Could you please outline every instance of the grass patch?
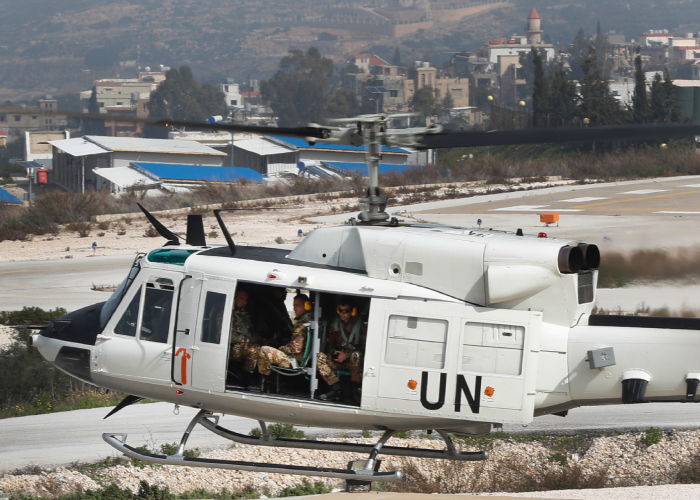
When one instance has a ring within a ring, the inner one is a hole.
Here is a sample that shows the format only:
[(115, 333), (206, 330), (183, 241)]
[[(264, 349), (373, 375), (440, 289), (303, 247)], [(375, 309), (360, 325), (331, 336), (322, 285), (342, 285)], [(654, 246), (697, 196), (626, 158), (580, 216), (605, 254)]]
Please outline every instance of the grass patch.
[(641, 439), (641, 442), (648, 447), (658, 443), (662, 441), (664, 436), (663, 431), (657, 428), (652, 427), (647, 429)]
[[(305, 439), (306, 437), (304, 432), (294, 428), (293, 424), (284, 424), (278, 423), (269, 425), (267, 427), (270, 436), (278, 438), (284, 438)], [(252, 436), (259, 437), (263, 436), (260, 428), (253, 428), (248, 434)]]
[[(211, 492), (201, 489), (174, 495), (168, 488), (150, 484), (145, 481), (141, 481), (137, 493), (133, 492), (127, 488), (122, 489), (113, 483), (98, 490), (91, 490), (63, 495), (53, 495), (54, 500), (192, 500), (207, 499), (222, 500), (259, 499), (262, 495), (251, 486), (248, 486), (241, 490), (230, 492), (225, 489), (219, 492)], [(37, 500), (43, 497), (16, 493), (10, 493), (8, 499), (13, 500)], [(44, 486), (49, 492), (59, 490), (60, 486), (51, 484), (46, 480)]]

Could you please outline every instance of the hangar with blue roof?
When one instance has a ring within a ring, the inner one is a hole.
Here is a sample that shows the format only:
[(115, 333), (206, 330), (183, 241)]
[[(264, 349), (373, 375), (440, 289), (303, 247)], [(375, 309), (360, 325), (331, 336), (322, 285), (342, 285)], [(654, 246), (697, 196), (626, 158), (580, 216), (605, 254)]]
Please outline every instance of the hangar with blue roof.
[[(236, 166), (249, 168), (268, 176), (274, 176), (286, 173), (296, 173), (299, 162), (313, 162), (317, 164), (321, 162), (364, 163), (365, 159), (365, 146), (356, 146), (318, 143), (311, 145), (301, 138), (294, 138), (279, 136), (260, 136), (234, 143), (234, 162)], [(383, 164), (406, 165), (411, 151), (401, 148), (389, 148), (382, 146), (382, 160)]]
[(23, 204), (22, 200), (14, 196), (4, 189), (0, 188), (0, 205), (11, 204), (19, 204), (19, 205)]

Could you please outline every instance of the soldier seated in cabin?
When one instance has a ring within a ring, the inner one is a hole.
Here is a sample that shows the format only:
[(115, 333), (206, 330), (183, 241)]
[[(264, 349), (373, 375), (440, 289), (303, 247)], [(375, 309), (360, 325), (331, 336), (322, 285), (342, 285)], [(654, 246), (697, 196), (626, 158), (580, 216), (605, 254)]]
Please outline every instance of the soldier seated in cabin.
[(259, 295), (259, 300), (255, 301), (253, 305), (252, 315), (255, 321), (255, 328), (262, 339), (262, 345), (267, 345), (276, 348), (289, 342), (291, 336), (293, 324), (286, 307), (285, 302), (287, 291), (285, 287), (277, 287), (265, 286)]
[[(367, 329), (358, 312), (357, 306), (350, 300), (342, 297), (338, 302), (335, 319), (330, 323), (326, 338), (326, 352), (318, 353), (317, 358), (317, 365), (319, 373), (324, 380), (331, 388), (329, 392), (320, 396), (320, 400), (338, 400), (342, 395), (347, 402), (359, 404), (363, 370), (364, 352), (366, 341)], [(334, 371), (351, 371), (352, 394), (342, 394), (340, 381)]]
[(260, 349), (260, 338), (255, 332), (252, 319), (248, 309), (248, 292), (243, 289), (238, 289), (235, 294), (234, 301), (234, 308), (231, 320), (229, 364), (230, 369), (235, 367), (234, 363), (239, 364), (243, 359), (243, 370), (246, 375), (242, 385), (255, 384), (252, 376), (255, 370)]
[(259, 373), (267, 376), (271, 373), (270, 365), (275, 365), (284, 368), (295, 368), (299, 366), (302, 361), (305, 351), (309, 328), (308, 325), (313, 319), (312, 304), (307, 296), (303, 294), (299, 294), (294, 297), (293, 306), (295, 316), (293, 324), (291, 341), (277, 349), (270, 346), (264, 346), (260, 348), (258, 367)]

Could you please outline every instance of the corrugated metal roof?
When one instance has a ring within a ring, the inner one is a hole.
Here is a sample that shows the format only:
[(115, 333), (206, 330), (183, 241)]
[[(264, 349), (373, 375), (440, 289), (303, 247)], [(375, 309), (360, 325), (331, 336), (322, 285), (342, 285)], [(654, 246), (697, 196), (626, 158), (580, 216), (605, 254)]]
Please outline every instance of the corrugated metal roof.
[[(325, 161), (321, 163), (328, 164), (349, 171), (355, 172), (365, 176), (368, 176), (366, 163), (356, 162), (327, 162)], [(400, 164), (391, 164), (379, 163), (379, 174), (385, 174), (391, 172), (402, 172), (407, 169), (414, 168), (421, 168), (414, 165)]]
[(110, 151), (82, 138), (74, 138), (72, 139), (67, 139), (52, 141), (48, 141), (48, 143), (69, 154), (72, 156), (78, 157), (97, 154), (109, 153)]
[(0, 203), (7, 204), (22, 204), (23, 202), (19, 199), (8, 192), (1, 188), (0, 189)]
[(104, 178), (122, 189), (137, 185), (141, 185), (145, 186), (150, 185), (159, 184), (161, 181), (156, 181), (136, 170), (129, 167), (115, 167), (113, 168), (99, 168), (93, 169), (94, 173)]
[(122, 137), (92, 136), (85, 136), (88, 140), (110, 151), (124, 151), (185, 154), (196, 154), (220, 156), (226, 156), (226, 153), (221, 152), (195, 141), (181, 140), (157, 139)]
[(270, 140), (264, 137), (255, 138), (237, 141), (234, 141), (234, 146), (261, 156), (266, 156), (293, 152), (297, 149), (292, 146), (286, 147)]
[(233, 167), (202, 166), (179, 164), (156, 163), (140, 162), (133, 162), (130, 164), (144, 171), (148, 172), (162, 181), (175, 182), (235, 182), (242, 178), (246, 178), (249, 182), (262, 183), (262, 175), (254, 170), (247, 168)]
[[(309, 145), (303, 138), (281, 137), (275, 136), (276, 139), (302, 150), (330, 150), (356, 152), (364, 152), (364, 146), (354, 146), (335, 144), (330, 144), (318, 143), (313, 146)], [(401, 148), (388, 148), (383, 145), (381, 149), (382, 153), (395, 154), (401, 154), (410, 155), (409, 151)]]

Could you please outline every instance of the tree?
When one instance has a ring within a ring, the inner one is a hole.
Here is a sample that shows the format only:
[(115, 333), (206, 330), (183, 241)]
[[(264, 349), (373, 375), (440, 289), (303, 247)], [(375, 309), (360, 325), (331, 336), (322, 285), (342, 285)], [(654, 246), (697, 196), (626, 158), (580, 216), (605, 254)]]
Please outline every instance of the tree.
[(683, 114), (675, 94), (672, 81), (668, 70), (665, 70), (665, 78), (662, 80), (661, 76), (657, 73), (651, 86), (649, 110), (650, 121), (657, 123), (668, 123), (681, 122), (687, 120)]
[(317, 47), (310, 47), (306, 53), (298, 49), (290, 50), (288, 55), (283, 58), (280, 63), (280, 69), (268, 80), (262, 81), (260, 87), (263, 98), (268, 102), (278, 118), (280, 126), (293, 126), (321, 121), (324, 116), (326, 99), (330, 91), (330, 79), (333, 73), (333, 63), (331, 59), (322, 57)]
[(545, 76), (542, 57), (533, 45), (531, 52), (531, 56), (533, 67), (533, 84), (532, 99), (533, 113), (537, 121), (539, 117), (543, 117), (550, 113), (549, 104), (550, 106), (550, 81)]
[(411, 98), (409, 104), (413, 111), (418, 112), (424, 119), (435, 114), (435, 99), (433, 87), (427, 85), (422, 87), (417, 91), (414, 94)]
[(550, 119), (558, 121), (568, 122), (576, 115), (579, 102), (579, 96), (574, 83), (569, 78), (563, 63), (560, 63), (551, 79), (551, 84), (549, 109)]
[(196, 80), (189, 65), (182, 65), (179, 70), (174, 68), (167, 71), (165, 79), (151, 95), (148, 105), (151, 117), (158, 118), (166, 118), (191, 121), (205, 121), (208, 117), (216, 115), (225, 115), (227, 110), (224, 99), (224, 94), (211, 83), (204, 83), (201, 87)]
[[(84, 135), (105, 135), (106, 131), (103, 120), (83, 120), (82, 125), (82, 130)], [(99, 114), (99, 105), (96, 96), (96, 87), (93, 85), (92, 93), (88, 103), (88, 113), (93, 114)]]
[(355, 94), (354, 93), (344, 89), (338, 89), (337, 91), (329, 96), (326, 106), (326, 116), (334, 118), (343, 118), (357, 116), (359, 109), (358, 102)]
[(583, 28), (580, 28), (572, 43), (570, 63), (572, 75), (572, 78), (578, 80), (583, 77), (583, 71), (582, 66), (588, 54), (590, 44), (590, 40), (585, 35)]
[(623, 122), (624, 114), (617, 100), (611, 93), (608, 82), (597, 63), (595, 48), (591, 46), (588, 57), (584, 60), (582, 68), (584, 76), (581, 82), (581, 101), (578, 113), (581, 119), (589, 118), (591, 126), (599, 126), (617, 124)]
[(401, 66), (402, 64), (400, 51), (398, 47), (398, 45), (395, 49), (394, 54), (392, 60), (392, 64), (396, 66)]
[(649, 118), (649, 105), (647, 97), (647, 91), (646, 80), (642, 66), (642, 62), (639, 48), (638, 47), (635, 62), (635, 83), (634, 92), (632, 100), (632, 110), (634, 123), (646, 123)]
[(443, 116), (450, 117), (452, 108), (454, 108), (454, 100), (451, 92), (448, 88), (445, 95), (441, 101), (441, 112)]

